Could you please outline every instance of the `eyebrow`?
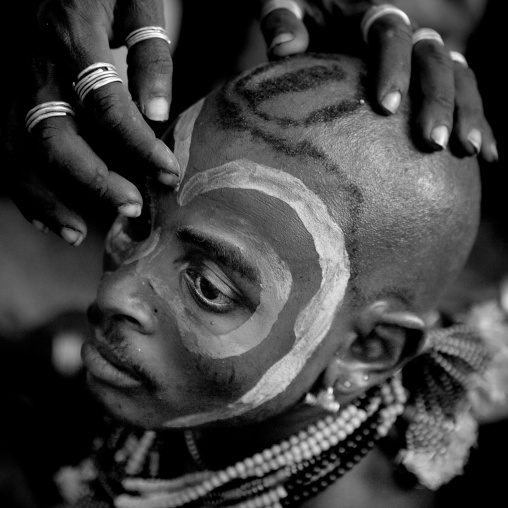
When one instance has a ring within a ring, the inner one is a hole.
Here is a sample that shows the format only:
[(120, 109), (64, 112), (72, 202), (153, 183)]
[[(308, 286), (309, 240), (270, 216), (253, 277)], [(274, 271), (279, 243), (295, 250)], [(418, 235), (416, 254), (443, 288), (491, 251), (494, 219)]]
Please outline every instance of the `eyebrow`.
[(260, 277), (258, 270), (250, 264), (245, 258), (240, 248), (228, 242), (222, 241), (196, 230), (189, 228), (183, 228), (176, 231), (176, 235), (179, 240), (185, 243), (194, 245), (205, 251), (226, 267), (236, 272), (254, 284), (259, 283)]

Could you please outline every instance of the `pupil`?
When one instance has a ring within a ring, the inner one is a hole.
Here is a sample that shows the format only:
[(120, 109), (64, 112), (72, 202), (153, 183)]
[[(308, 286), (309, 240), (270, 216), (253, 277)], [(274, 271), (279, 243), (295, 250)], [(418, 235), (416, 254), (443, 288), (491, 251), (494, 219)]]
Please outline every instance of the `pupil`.
[(219, 295), (220, 292), (218, 291), (216, 287), (211, 284), (207, 279), (203, 278), (201, 278), (200, 283), (200, 288), (204, 297), (210, 300), (216, 299)]

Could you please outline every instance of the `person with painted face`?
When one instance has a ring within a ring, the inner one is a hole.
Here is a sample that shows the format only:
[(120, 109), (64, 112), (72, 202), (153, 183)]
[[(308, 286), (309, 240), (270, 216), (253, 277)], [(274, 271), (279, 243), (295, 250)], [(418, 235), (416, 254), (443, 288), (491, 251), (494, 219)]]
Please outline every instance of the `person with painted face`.
[[(16, 40), (16, 49), (6, 55), (8, 72), (23, 79), (6, 81), (4, 95), (10, 98), (3, 108), (1, 136), (4, 187), (25, 217), (43, 232), (53, 231), (74, 247), (80, 245), (87, 234), (87, 221), (104, 205), (130, 218), (140, 215), (143, 203), (139, 187), (145, 175), (157, 175), (162, 185), (173, 186), (179, 178), (178, 162), (155, 134), (169, 117), (172, 100), (173, 54), (165, 27), (163, 0), (82, 0), (78, 1), (34, 0), (27, 6), (7, 5), (6, 19), (22, 20), (29, 28), (21, 39), (17, 32), (5, 31), (5, 46)], [(437, 31), (417, 26), (427, 19), (424, 9), (413, 8), (417, 15), (412, 21), (401, 8), (371, 0), (338, 1), (259, 0), (240, 2), (247, 13), (241, 18), (259, 19), (269, 60), (305, 51), (346, 52), (368, 55), (374, 101), (378, 114), (396, 114), (401, 100), (406, 96), (410, 81), (420, 90), (421, 102), (414, 107), (418, 117), (413, 129), (425, 150), (442, 150), (450, 141), (459, 145), (465, 156), (480, 155), (487, 161), (497, 161), (496, 142), (484, 114), (474, 75), (455, 47), (446, 47)], [(242, 46), (243, 36), (233, 29), (236, 20), (228, 18), (228, 7), (237, 9), (238, 2), (209, 2), (185, 0), (182, 5), (184, 13), (181, 48), (214, 46), (217, 38), (213, 32), (205, 42), (197, 26), (211, 23), (215, 32), (233, 33), (228, 44)], [(191, 88), (201, 91), (192, 101), (209, 92), (198, 87), (213, 81), (199, 63), (203, 56), (192, 52), (176, 69), (177, 87), (171, 112), (179, 111)], [(456, 27), (455, 20), (463, 20), (458, 32), (477, 23), (484, 1), (470, 2), (443, 2), (444, 12), (454, 18), (446, 27)], [(125, 45), (128, 49), (128, 87), (120, 81), (111, 49)], [(235, 62), (222, 63), (220, 50), (212, 56), (215, 80), (229, 76)], [(224, 12), (223, 19), (206, 15), (210, 10)], [(136, 173), (130, 173), (124, 168), (136, 159)], [(401, 2), (403, 8), (416, 2)], [(441, 9), (439, 1), (432, 7)]]
[(90, 388), (111, 417), (111, 428), (97, 444), (93, 457), (75, 470), (64, 470), (57, 480), (78, 506), (153, 507), (234, 507), (329, 506), (368, 507), (421, 501), (422, 490), (399, 490), (392, 475), (392, 459), (431, 490), (459, 475), (476, 438), (477, 424), (468, 394), (488, 367), (490, 352), (480, 334), (468, 322), (442, 323), (436, 317), (442, 292), (459, 274), (474, 242), (479, 220), (480, 189), (477, 159), (456, 157), (450, 150), (422, 153), (411, 136), (410, 104), (406, 98), (398, 115), (378, 116), (366, 91), (365, 64), (350, 56), (305, 54), (258, 66), (238, 76), (182, 113), (164, 138), (177, 158), (182, 172), (176, 192), (149, 179), (144, 192), (146, 211), (140, 218), (118, 217), (106, 240), (103, 278), (89, 313), (92, 332), (81, 350)]

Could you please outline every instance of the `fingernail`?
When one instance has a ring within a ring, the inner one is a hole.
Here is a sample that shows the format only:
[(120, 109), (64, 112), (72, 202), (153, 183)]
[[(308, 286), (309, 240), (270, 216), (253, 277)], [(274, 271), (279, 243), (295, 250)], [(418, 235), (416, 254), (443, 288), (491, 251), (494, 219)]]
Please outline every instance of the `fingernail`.
[(482, 136), (481, 132), (477, 129), (472, 129), (469, 133), (467, 137), (467, 139), (473, 146), (475, 150), (475, 153), (478, 155), (481, 149), (482, 141)]
[(150, 120), (162, 122), (168, 120), (169, 116), (169, 104), (168, 100), (164, 97), (155, 97), (148, 100), (145, 107), (145, 114)]
[(492, 143), (489, 147), (489, 152), (491, 156), (491, 160), (495, 162), (497, 162), (499, 159), (496, 143)]
[(279, 45), (290, 41), (294, 39), (294, 34), (290, 33), (282, 33), (274, 37), (274, 38), (269, 48), (269, 51), (273, 50), (273, 48)]
[(63, 239), (71, 245), (73, 246), (77, 246), (81, 243), (83, 239), (83, 234), (71, 228), (65, 227), (61, 229), (60, 234)]
[(49, 232), (49, 227), (48, 227), (44, 224), (41, 222), (37, 220), (33, 220), (32, 223), (33, 226), (39, 231), (46, 234), (47, 233)]
[(449, 132), (447, 127), (442, 125), (434, 128), (431, 133), (431, 138), (434, 143), (443, 149), (447, 146), (449, 136)]
[(163, 145), (165, 146), (167, 156), (169, 160), (169, 162), (171, 174), (175, 175), (178, 179), (180, 175), (180, 168), (178, 160), (173, 152), (166, 146), (168, 145)]
[(129, 203), (127, 204), (121, 205), (118, 209), (119, 213), (124, 216), (126, 217), (135, 218), (140, 216), (141, 214), (141, 205), (138, 203)]
[(175, 187), (179, 184), (179, 176), (176, 175), (171, 173), (159, 173), (158, 178), (159, 182), (163, 184), (168, 186)]
[(382, 101), (382, 104), (384, 108), (394, 114), (396, 113), (400, 105), (401, 100), (401, 96), (400, 92), (391, 92), (386, 94)]

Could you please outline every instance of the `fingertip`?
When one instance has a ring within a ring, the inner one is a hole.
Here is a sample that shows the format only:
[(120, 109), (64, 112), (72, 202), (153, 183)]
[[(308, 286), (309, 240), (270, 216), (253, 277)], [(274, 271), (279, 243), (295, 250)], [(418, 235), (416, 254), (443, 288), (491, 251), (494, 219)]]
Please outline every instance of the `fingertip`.
[(444, 125), (440, 125), (432, 129), (430, 136), (431, 141), (435, 144), (437, 148), (441, 150), (446, 148), (449, 138), (449, 131), (448, 127)]
[(261, 29), (267, 45), (267, 51), (269, 58), (281, 58), (292, 54), (304, 52), (307, 48), (309, 43), (307, 30), (302, 20), (303, 13), (298, 14), (285, 8), (279, 8), (274, 10), (261, 19)]
[(160, 141), (159, 146), (161, 147), (160, 152), (164, 159), (165, 165), (163, 172), (171, 176), (176, 176), (177, 180), (180, 175), (180, 168), (178, 160), (174, 154), (164, 142)]
[(296, 35), (289, 32), (286, 32), (275, 37), (272, 41), (268, 50), (268, 54), (271, 59), (276, 58), (281, 58), (287, 56), (304, 52), (308, 46), (308, 38), (302, 34)]
[(50, 230), (48, 226), (47, 226), (42, 222), (38, 220), (32, 220), (31, 222), (35, 229), (45, 234), (49, 233)]
[(169, 173), (160, 173), (158, 176), (158, 181), (164, 185), (166, 185), (172, 187), (177, 187), (177, 186), (179, 182), (179, 176)]
[(70, 227), (66, 226), (60, 229), (60, 236), (69, 244), (76, 247), (80, 245), (85, 238), (85, 234)]
[(497, 147), (497, 143), (493, 142), (488, 144), (482, 148), (482, 155), (484, 159), (488, 162), (494, 163), (499, 161), (499, 157)]
[(476, 155), (480, 154), (482, 143), (482, 133), (477, 129), (471, 129), (467, 136), (467, 140), (472, 146)]
[(386, 94), (381, 100), (381, 104), (388, 113), (393, 114), (397, 112), (400, 105), (402, 98), (402, 94), (398, 91), (394, 91)]
[(141, 215), (142, 207), (140, 203), (127, 203), (118, 207), (118, 212), (122, 215), (129, 218), (136, 218), (140, 216)]

